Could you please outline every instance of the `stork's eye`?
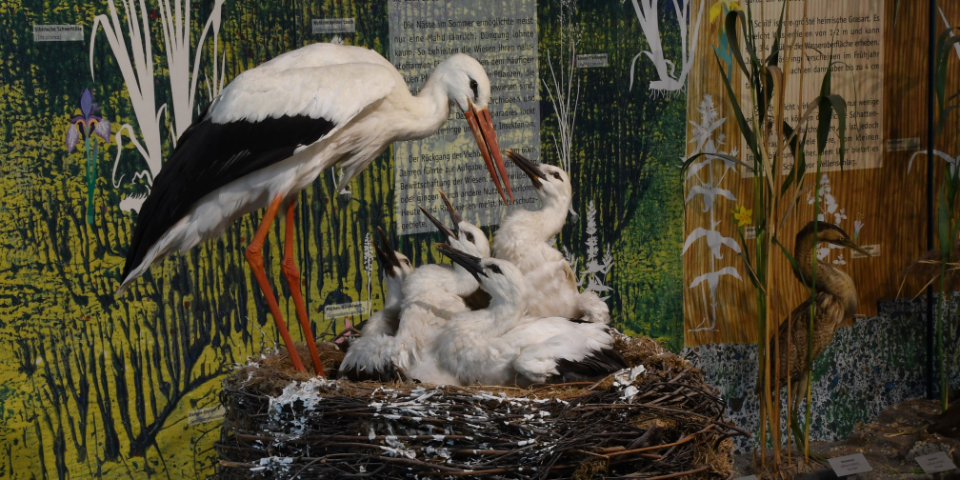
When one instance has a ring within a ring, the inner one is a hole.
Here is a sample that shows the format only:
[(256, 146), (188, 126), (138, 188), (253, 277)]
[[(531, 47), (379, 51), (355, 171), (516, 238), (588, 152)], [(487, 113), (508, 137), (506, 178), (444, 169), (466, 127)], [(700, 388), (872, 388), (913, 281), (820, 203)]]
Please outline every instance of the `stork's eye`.
[(492, 265), (489, 267), (491, 272), (498, 274), (502, 274), (502, 272), (500, 268), (496, 265)]
[(560, 180), (562, 183), (562, 179), (558, 172), (554, 172), (553, 174), (552, 172), (552, 176), (558, 180)]
[(474, 242), (474, 238), (473, 234), (468, 232), (467, 234), (466, 232), (466, 240), (472, 243)]
[(474, 101), (478, 101), (479, 97), (478, 90), (478, 84), (475, 80), (471, 79), (469, 84), (472, 91), (474, 95)]
[(407, 266), (409, 266), (412, 264), (408, 261), (410, 260), (403, 259), (405, 260), (402, 260), (402, 263)]

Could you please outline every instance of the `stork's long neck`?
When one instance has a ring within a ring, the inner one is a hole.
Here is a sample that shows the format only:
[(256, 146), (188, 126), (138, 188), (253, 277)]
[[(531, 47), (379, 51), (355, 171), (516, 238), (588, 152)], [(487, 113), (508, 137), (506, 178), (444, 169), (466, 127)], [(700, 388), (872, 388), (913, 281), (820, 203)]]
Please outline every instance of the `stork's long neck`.
[(528, 240), (539, 243), (548, 241), (561, 231), (566, 221), (566, 217), (570, 207), (571, 198), (559, 199), (549, 197), (545, 198), (541, 197), (541, 208), (536, 211), (530, 211), (524, 212), (525, 216), (522, 225), (529, 227), (515, 233), (516, 240), (521, 240), (521, 237), (531, 236)]
[(473, 275), (460, 265), (455, 263), (454, 266), (455, 277), (456, 277), (455, 293), (460, 296), (468, 296), (476, 291), (479, 287), (479, 283)]
[(813, 262), (817, 261), (816, 282), (816, 288), (818, 292), (826, 292), (837, 298), (844, 306), (846, 318), (852, 317), (858, 309), (858, 296), (856, 287), (851, 278), (846, 273), (830, 264), (816, 259), (816, 248), (818, 243), (812, 232), (796, 240), (794, 256), (798, 264), (799, 269), (802, 276), (801, 281), (805, 284), (809, 284), (813, 274)]
[(492, 324), (488, 326), (486, 335), (493, 336), (501, 336), (516, 327), (525, 314), (527, 309), (527, 303), (524, 290), (518, 289), (507, 296), (493, 295), (487, 311), (491, 313), (494, 320)]
[(421, 139), (433, 134), (445, 123), (449, 116), (450, 110), (450, 102), (447, 92), (440, 86), (444, 84), (436, 79), (436, 75), (432, 75), (417, 95), (411, 95), (404, 106), (406, 119), (402, 120), (403, 138), (408, 139)]
[(403, 299), (402, 288), (403, 276), (399, 276), (393, 277), (387, 276), (385, 280), (386, 288), (384, 304), (383, 310), (395, 310), (399, 311)]

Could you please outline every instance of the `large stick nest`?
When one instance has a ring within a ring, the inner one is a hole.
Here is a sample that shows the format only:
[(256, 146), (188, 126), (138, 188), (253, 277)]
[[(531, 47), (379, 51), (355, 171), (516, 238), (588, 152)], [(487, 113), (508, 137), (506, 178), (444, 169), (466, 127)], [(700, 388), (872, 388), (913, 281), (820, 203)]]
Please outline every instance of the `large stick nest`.
[[(744, 433), (723, 420), (723, 403), (703, 381), (702, 373), (649, 339), (620, 337), (616, 346), (632, 369), (598, 382), (554, 385), (528, 389), (497, 387), (439, 387), (407, 383), (385, 384), (327, 380), (293, 372), (285, 353), (253, 361), (226, 379), (221, 397), (227, 412), (217, 449), (220, 455), (219, 477), (223, 479), (273, 478), (420, 478), (473, 477), (531, 479), (554, 478), (622, 478), (663, 479), (684, 476), (691, 478), (727, 478), (732, 470), (730, 437)], [(327, 372), (335, 372), (340, 358), (335, 348), (325, 343), (321, 358)], [(307, 351), (300, 356), (309, 363)]]

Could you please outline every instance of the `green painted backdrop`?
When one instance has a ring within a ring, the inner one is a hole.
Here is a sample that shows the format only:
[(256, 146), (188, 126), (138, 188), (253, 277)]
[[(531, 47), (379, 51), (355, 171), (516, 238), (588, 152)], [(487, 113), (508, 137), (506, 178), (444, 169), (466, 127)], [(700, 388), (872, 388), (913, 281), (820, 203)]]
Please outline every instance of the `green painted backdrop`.
[[(137, 214), (128, 209), (149, 187), (147, 156), (162, 161), (172, 149), (176, 119), (196, 114), (216, 91), (215, 75), (227, 81), (275, 55), (331, 37), (311, 34), (310, 19), (356, 17), (357, 33), (344, 35), (342, 41), (387, 53), (387, 1), (187, 1), (186, 58), (161, 25), (174, 19), (181, 0), (116, 0), (117, 31), (127, 52), (139, 47), (130, 37), (134, 25), (151, 40), (150, 54), (134, 62), (142, 69), (151, 57), (155, 68), (139, 77), (139, 89), (125, 83), (117, 53), (107, 40), (111, 0), (0, 0), (0, 90), (0, 343), (0, 478), (202, 478), (214, 472), (219, 423), (191, 421), (190, 412), (217, 407), (220, 380), (235, 364), (276, 346), (277, 335), (242, 255), (260, 219), (255, 215), (237, 222), (223, 237), (156, 265), (121, 300), (112, 296)], [(571, 164), (577, 219), (571, 218), (557, 241), (577, 257), (580, 271), (590, 260), (613, 265), (601, 279), (617, 326), (632, 334), (650, 335), (677, 351), (682, 345), (681, 277), (682, 199), (678, 160), (684, 154), (686, 97), (683, 92), (653, 95), (646, 85), (658, 75), (649, 61), (637, 60), (633, 89), (629, 74), (635, 56), (649, 47), (630, 3), (541, 1), (538, 7), (541, 79), (552, 83), (547, 56), (557, 69), (561, 33), (578, 40), (579, 53), (608, 53), (609, 67), (575, 70), (581, 91)], [(363, 239), (379, 225), (393, 232), (392, 168), (388, 151), (352, 183), (350, 200), (332, 193), (332, 177), (323, 174), (302, 196), (297, 208), (299, 262), (306, 299), (317, 332), (330, 335), (343, 329), (343, 319), (329, 323), (322, 316), (323, 305), (370, 299), (375, 311), (383, 303), (377, 264), (363, 263)], [(112, 124), (108, 142), (93, 135), (69, 153), (64, 139), (88, 87), (100, 109), (96, 113)], [(175, 101), (170, 76), (177, 61), (193, 70), (197, 42), (209, 18), (211, 25), (200, 51), (194, 105)], [(279, 227), (270, 235), (264, 257), (286, 316), (294, 318), (293, 306), (277, 266)], [(541, 83), (543, 160), (556, 164), (557, 118)], [(34, 43), (32, 25), (84, 25), (84, 41)], [(399, 248), (419, 263), (441, 261), (431, 246), (436, 235), (402, 237)], [(659, 13), (661, 40), (668, 58), (679, 58), (680, 33), (671, 7)], [(143, 134), (152, 127), (160, 135), (151, 151)], [(140, 98), (140, 93), (153, 86), (153, 98)], [(131, 131), (147, 154), (129, 140)], [(87, 219), (92, 190), (92, 224)], [(115, 136), (124, 125), (121, 147)]]

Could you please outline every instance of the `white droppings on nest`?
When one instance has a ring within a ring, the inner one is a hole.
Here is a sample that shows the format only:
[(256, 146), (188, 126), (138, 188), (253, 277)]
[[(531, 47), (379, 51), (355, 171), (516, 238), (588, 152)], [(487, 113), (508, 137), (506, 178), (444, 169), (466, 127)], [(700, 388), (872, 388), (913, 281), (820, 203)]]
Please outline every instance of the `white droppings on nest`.
[(621, 392), (620, 398), (629, 404), (639, 392), (638, 388), (633, 385), (637, 378), (647, 370), (642, 364), (634, 367), (622, 370), (614, 374), (614, 386), (619, 388)]
[(404, 457), (412, 459), (416, 457), (416, 451), (412, 449), (407, 448), (406, 445), (399, 441), (396, 436), (391, 435), (384, 438), (388, 446), (380, 446), (381, 450), (387, 455), (397, 457)]
[(257, 472), (266, 470), (271, 467), (280, 467), (280, 469), (287, 469), (294, 461), (294, 457), (282, 457), (272, 456), (270, 457), (261, 458), (259, 462), (259, 466), (250, 468), (251, 471)]

